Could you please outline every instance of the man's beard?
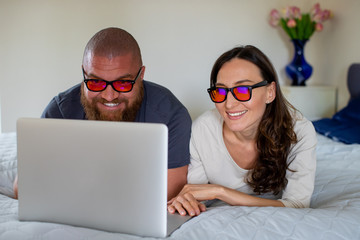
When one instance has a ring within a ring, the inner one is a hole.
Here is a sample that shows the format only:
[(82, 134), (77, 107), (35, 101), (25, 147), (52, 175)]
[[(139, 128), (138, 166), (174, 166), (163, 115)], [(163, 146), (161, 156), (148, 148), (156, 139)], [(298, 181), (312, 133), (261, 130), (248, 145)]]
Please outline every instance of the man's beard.
[(101, 98), (95, 98), (89, 101), (88, 101), (84, 95), (84, 85), (82, 82), (81, 89), (81, 103), (84, 109), (85, 114), (87, 119), (90, 120), (116, 121), (126, 121), (130, 122), (135, 121), (136, 116), (141, 106), (143, 98), (144, 93), (143, 84), (140, 88), (139, 94), (136, 98), (133, 104), (129, 106), (129, 102), (127, 98), (122, 100), (116, 99), (109, 103), (124, 103), (126, 108), (122, 110), (112, 111), (101, 111), (97, 106), (98, 102), (102, 103), (109, 102)]

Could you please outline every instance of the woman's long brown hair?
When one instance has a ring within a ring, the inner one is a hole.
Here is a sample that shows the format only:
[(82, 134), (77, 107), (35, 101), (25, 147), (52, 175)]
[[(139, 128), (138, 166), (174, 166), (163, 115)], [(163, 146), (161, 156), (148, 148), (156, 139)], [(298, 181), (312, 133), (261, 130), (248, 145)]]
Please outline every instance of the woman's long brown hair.
[(276, 86), (276, 96), (273, 102), (267, 105), (266, 109), (259, 126), (256, 139), (258, 152), (259, 156), (253, 168), (249, 173), (247, 180), (248, 184), (252, 187), (254, 192), (258, 194), (270, 192), (276, 195), (284, 189), (287, 185), (286, 172), (289, 168), (290, 162), (287, 161), (291, 145), (297, 142), (297, 138), (294, 129), (294, 123), (291, 111), (296, 111), (294, 107), (286, 100), (282, 94), (280, 89), (276, 72), (272, 64), (265, 54), (255, 47), (250, 45), (238, 47), (226, 52), (219, 57), (215, 63), (211, 72), (210, 83), (211, 87), (216, 86), (217, 76), (219, 71), (224, 64), (234, 58), (244, 59), (256, 65), (260, 70), (263, 79), (268, 81), (268, 83), (275, 82)]

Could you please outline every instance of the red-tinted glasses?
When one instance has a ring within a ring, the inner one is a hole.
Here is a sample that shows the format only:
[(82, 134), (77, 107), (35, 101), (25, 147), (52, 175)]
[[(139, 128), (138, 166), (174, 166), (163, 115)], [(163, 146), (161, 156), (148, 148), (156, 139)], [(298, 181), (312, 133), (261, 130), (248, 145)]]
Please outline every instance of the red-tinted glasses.
[(111, 85), (114, 90), (118, 92), (130, 92), (133, 88), (133, 86), (138, 78), (139, 78), (142, 68), (141, 66), (134, 80), (122, 80), (108, 81), (101, 79), (89, 79), (85, 78), (86, 73), (82, 67), (84, 82), (89, 91), (98, 92), (105, 90), (108, 85)]
[(225, 101), (227, 97), (229, 91), (230, 91), (236, 100), (243, 102), (248, 101), (251, 99), (252, 95), (252, 89), (264, 86), (265, 86), (269, 83), (265, 80), (263, 81), (251, 86), (238, 86), (231, 88), (218, 87), (214, 87), (207, 89), (211, 99), (214, 103), (220, 103)]

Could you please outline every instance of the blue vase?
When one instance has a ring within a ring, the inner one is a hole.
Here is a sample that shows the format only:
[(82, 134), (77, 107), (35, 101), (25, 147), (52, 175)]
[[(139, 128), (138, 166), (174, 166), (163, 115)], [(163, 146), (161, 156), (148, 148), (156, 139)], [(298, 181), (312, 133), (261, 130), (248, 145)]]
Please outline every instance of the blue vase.
[(294, 46), (294, 57), (291, 63), (289, 63), (286, 67), (286, 72), (292, 81), (292, 86), (306, 86), (305, 82), (311, 75), (313, 70), (311, 65), (306, 62), (304, 55), (304, 48), (307, 41), (308, 40), (303, 40), (293, 39), (292, 42)]

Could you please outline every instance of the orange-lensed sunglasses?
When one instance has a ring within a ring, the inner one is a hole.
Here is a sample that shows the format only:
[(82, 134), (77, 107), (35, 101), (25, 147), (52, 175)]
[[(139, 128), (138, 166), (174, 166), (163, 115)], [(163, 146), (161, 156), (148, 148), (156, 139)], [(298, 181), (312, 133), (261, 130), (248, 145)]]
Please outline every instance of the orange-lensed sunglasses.
[(263, 81), (258, 83), (254, 85), (248, 86), (237, 86), (232, 88), (216, 87), (212, 87), (207, 89), (211, 99), (214, 103), (220, 103), (225, 101), (227, 97), (229, 91), (230, 91), (236, 100), (243, 102), (249, 101), (251, 99), (252, 95), (252, 89), (254, 89), (260, 87), (265, 86), (269, 83), (265, 80)]
[(82, 67), (84, 82), (89, 91), (98, 92), (105, 90), (108, 85), (111, 85), (114, 90), (118, 92), (130, 92), (133, 88), (133, 86), (138, 78), (139, 78), (142, 68), (141, 66), (134, 80), (120, 80), (108, 81), (101, 79), (88, 79), (85, 77), (86, 73), (84, 69)]

